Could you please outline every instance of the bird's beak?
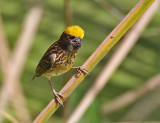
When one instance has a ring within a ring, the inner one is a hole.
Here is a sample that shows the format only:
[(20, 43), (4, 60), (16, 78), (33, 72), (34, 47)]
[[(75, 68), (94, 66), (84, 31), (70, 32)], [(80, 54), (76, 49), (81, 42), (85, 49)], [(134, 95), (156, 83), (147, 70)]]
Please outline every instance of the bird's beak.
[(81, 47), (81, 40), (82, 39), (78, 38), (73, 39), (75, 40), (75, 46), (77, 47)]

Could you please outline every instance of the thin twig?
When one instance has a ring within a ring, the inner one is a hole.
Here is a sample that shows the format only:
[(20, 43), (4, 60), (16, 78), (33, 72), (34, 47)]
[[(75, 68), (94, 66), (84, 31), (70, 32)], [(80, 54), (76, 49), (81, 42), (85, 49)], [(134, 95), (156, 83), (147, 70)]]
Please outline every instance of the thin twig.
[(72, 15), (70, 3), (70, 0), (64, 0), (64, 8), (65, 12), (64, 10), (65, 14), (65, 20), (66, 26), (69, 26), (71, 23), (72, 19)]
[[(154, 86), (151, 90), (153, 91), (151, 91), (144, 96), (146, 97), (143, 97), (143, 99), (137, 101), (137, 103), (132, 106), (123, 117), (121, 121), (125, 122), (126, 121), (130, 121), (134, 122), (137, 121), (135, 122), (144, 121), (146, 117), (147, 120), (148, 118), (148, 116), (158, 108), (159, 108), (160, 102), (160, 97), (159, 99), (160, 93), (160, 86), (157, 86), (160, 84), (160, 74), (159, 76), (159, 80), (158, 80), (159, 82), (157, 82), (158, 85)], [(155, 122), (155, 117), (154, 120)]]
[(8, 113), (1, 110), (0, 109), (0, 114), (7, 119), (12, 123), (19, 123), (13, 116)]
[[(9, 62), (6, 69), (8, 70), (6, 79), (5, 77), (4, 80), (4, 82), (2, 86), (0, 100), (0, 109), (5, 110), (5, 109), (8, 104), (8, 99), (10, 99), (12, 101), (15, 94), (15, 86), (17, 83), (17, 81), (21, 75), (24, 65), (24, 63), (26, 59), (26, 57), (33, 42), (33, 39), (37, 29), (37, 27), (39, 23), (40, 19), (42, 15), (42, 9), (38, 7), (33, 7), (28, 13), (25, 20), (21, 35), (20, 36), (15, 47), (15, 48), (12, 59)], [(29, 121), (24, 121), (27, 122), (31, 122)]]
[[(68, 123), (73, 122), (77, 122), (82, 116), (87, 109), (93, 101), (97, 95), (103, 88), (107, 83), (109, 79), (114, 72), (118, 67), (123, 60), (134, 45), (140, 36), (140, 35), (145, 28), (146, 27), (156, 11), (155, 7), (156, 3), (154, 3), (140, 19), (134, 26), (127, 34), (116, 51), (114, 52), (112, 57), (109, 60), (106, 65), (97, 78), (92, 86), (88, 91), (85, 96), (81, 101), (77, 107), (73, 112), (69, 118), (67, 122)], [(109, 106), (112, 109), (116, 108), (113, 106), (112, 108)], [(101, 108), (104, 109), (104, 108), (105, 107)]]
[[(0, 38), (1, 43), (0, 48), (1, 52), (0, 50), (0, 58), (2, 69), (3, 75), (3, 79), (7, 77), (7, 71), (6, 66), (7, 68), (7, 63), (8, 63), (10, 59), (9, 52), (10, 52), (7, 42), (8, 42), (3, 31), (4, 30), (3, 28), (3, 24), (0, 16), (0, 36), (1, 40)], [(24, 96), (21, 90), (22, 90), (20, 85), (19, 88), (17, 88), (18, 86), (16, 86), (15, 84), (16, 89), (15, 90), (20, 92), (18, 93), (16, 93), (15, 96), (14, 100), (11, 101), (13, 101), (17, 100), (19, 103), (20, 110), (17, 110), (17, 108), (14, 108), (15, 112), (16, 110), (16, 114), (21, 114), (21, 116), (17, 115), (19, 116), (19, 120), (22, 121), (32, 121), (29, 119), (31, 119), (27, 108), (26, 107)], [(15, 106), (14, 107), (16, 106), (14, 104), (16, 103), (11, 103)], [(20, 82), (17, 82), (18, 85), (19, 85)], [(0, 118), (1, 121), (3, 119), (1, 118)], [(23, 113), (23, 118), (22, 116)], [(4, 106), (3, 108), (5, 108)], [(22, 120), (23, 119), (25, 120)]]
[[(72, 18), (71, 6), (70, 3), (71, 5), (70, 0), (64, 0), (64, 9), (65, 23), (66, 27), (67, 27), (71, 24)], [(65, 107), (63, 109), (63, 121), (65, 122), (68, 116), (69, 112), (70, 105), (70, 101), (68, 98), (68, 100), (64, 102)], [(71, 79), (69, 77), (71, 73), (71, 71), (68, 71), (68, 72), (64, 74), (64, 83), (66, 84), (69, 79)]]
[[(83, 68), (85, 69), (89, 72), (91, 72), (91, 71), (99, 62), (117, 42), (128, 30), (144, 12), (154, 1), (155, 0), (141, 0), (129, 13), (120, 23), (106, 38), (94, 52), (86, 61), (82, 66), (82, 70)], [(60, 105), (53, 99), (41, 112), (34, 121), (34, 123), (37, 123), (46, 122), (53, 113), (57, 110)], [(87, 75), (85, 74), (81, 74), (77, 79), (74, 75), (62, 89), (59, 93), (63, 95), (64, 97), (62, 100), (64, 101), (82, 81)]]
[(11, 99), (10, 98), (11, 102), (12, 105), (18, 120), (20, 123), (27, 123), (31, 122), (31, 117), (29, 111), (29, 109), (27, 107), (26, 101), (23, 90), (20, 84), (20, 81), (17, 81), (14, 86), (14, 93)]
[(107, 1), (103, 0), (95, 0), (95, 2), (96, 2), (103, 8), (108, 11), (113, 15), (116, 17), (120, 20), (124, 18), (125, 16), (125, 14), (124, 14), (119, 10), (108, 3)]
[(7, 70), (6, 72), (7, 68), (6, 70), (7, 62), (9, 60), (8, 56), (9, 58), (9, 48), (7, 43), (8, 41), (6, 36), (4, 32), (3, 22), (1, 16), (0, 14), (0, 66), (2, 69), (3, 77), (7, 76), (6, 75)]
[(159, 74), (155, 76), (146, 82), (145, 83), (144, 85), (143, 85), (137, 89), (129, 91), (123, 94), (111, 101), (109, 103), (102, 106), (101, 109), (104, 114), (107, 114), (117, 110), (132, 103), (141, 97), (148, 92), (155, 89), (155, 87), (157, 87), (160, 83), (160, 74)]
[[(4, 31), (3, 22), (0, 14), (0, 45), (1, 43), (0, 48), (0, 67), (2, 68), (3, 78), (3, 80), (6, 76), (7, 78), (7, 71), (6, 67), (9, 59), (9, 48), (7, 43), (8, 41)], [(0, 123), (2, 118), (2, 117), (0, 113)], [(0, 109), (2, 110), (1, 107)]]

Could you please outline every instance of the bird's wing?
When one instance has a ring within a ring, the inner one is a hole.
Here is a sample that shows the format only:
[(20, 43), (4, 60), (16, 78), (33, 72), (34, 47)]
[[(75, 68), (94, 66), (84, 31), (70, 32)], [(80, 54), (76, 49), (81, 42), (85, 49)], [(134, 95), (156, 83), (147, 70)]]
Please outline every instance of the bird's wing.
[(40, 76), (44, 73), (49, 69), (51, 68), (51, 67), (54, 63), (56, 59), (56, 54), (45, 54), (40, 61), (36, 69), (36, 76), (35, 74), (36, 77)]

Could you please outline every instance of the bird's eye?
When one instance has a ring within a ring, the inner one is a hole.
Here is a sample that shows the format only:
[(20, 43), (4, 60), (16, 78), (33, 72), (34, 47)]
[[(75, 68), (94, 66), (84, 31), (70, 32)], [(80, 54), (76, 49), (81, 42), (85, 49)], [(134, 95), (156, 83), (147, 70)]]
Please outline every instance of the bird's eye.
[(76, 37), (70, 35), (71, 36), (68, 38), (73, 39)]

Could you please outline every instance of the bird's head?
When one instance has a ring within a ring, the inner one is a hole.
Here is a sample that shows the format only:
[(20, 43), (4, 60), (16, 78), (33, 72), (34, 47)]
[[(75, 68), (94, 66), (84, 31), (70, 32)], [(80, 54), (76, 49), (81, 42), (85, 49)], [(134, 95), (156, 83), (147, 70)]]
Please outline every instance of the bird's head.
[(83, 42), (81, 42), (84, 36), (84, 32), (82, 28), (80, 26), (74, 25), (72, 26), (67, 27), (61, 36), (60, 41), (63, 49), (64, 49), (68, 50), (72, 52), (76, 52), (81, 46), (81, 43)]

